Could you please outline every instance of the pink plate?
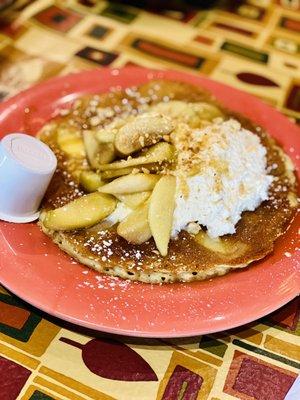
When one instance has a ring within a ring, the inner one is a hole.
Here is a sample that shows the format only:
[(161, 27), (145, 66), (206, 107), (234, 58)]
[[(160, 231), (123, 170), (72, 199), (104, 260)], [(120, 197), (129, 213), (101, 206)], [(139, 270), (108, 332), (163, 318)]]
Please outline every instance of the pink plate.
[[(160, 286), (129, 282), (116, 278), (100, 275), (76, 263), (57, 248), (38, 228), (35, 223), (22, 225), (0, 222), (0, 279), (2, 284), (21, 298), (50, 314), (85, 327), (112, 333), (148, 337), (175, 337), (196, 335), (229, 329), (257, 319), (277, 309), (299, 294), (299, 267), (300, 263), (299, 238), (300, 219), (298, 215), (283, 238), (277, 241), (273, 254), (248, 268), (213, 280), (188, 284), (173, 284)], [(188, 82), (207, 88), (226, 106), (247, 116), (262, 126), (279, 141), (299, 170), (300, 133), (297, 127), (277, 111), (250, 95), (206, 78), (173, 71), (161, 71), (129, 67), (119, 70), (93, 70), (54, 79), (34, 87), (0, 105), (0, 137), (12, 132), (25, 132), (33, 135), (52, 116), (58, 107), (65, 107), (68, 102), (85, 93), (107, 92), (111, 87), (127, 87), (158, 78), (166, 78)]]

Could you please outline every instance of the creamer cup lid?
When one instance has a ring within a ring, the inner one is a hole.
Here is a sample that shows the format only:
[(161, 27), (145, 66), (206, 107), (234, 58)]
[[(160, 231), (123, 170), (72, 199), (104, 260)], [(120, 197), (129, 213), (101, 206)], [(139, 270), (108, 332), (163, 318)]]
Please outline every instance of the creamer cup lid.
[(57, 163), (56, 157), (50, 148), (42, 142), (34, 137), (24, 134), (14, 133), (6, 136), (2, 139), (1, 144), (2, 145), (7, 157), (11, 157), (14, 161), (24, 168), (38, 174), (47, 174), (51, 171), (55, 170)]

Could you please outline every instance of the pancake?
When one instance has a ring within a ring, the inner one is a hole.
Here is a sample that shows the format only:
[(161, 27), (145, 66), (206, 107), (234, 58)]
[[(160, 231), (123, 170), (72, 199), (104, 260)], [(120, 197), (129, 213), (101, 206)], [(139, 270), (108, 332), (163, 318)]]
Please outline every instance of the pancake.
[[(242, 116), (226, 109), (202, 89), (185, 83), (163, 80), (148, 82), (137, 88), (129, 88), (124, 91), (114, 90), (106, 94), (86, 97), (76, 101), (71, 110), (62, 112), (63, 114), (48, 123), (39, 134), (40, 139), (50, 146), (58, 158), (58, 167), (42, 203), (42, 211), (39, 224), (44, 233), (50, 237), (61, 249), (80, 262), (102, 273), (148, 283), (164, 283), (169, 282), (202, 280), (227, 273), (231, 270), (243, 268), (252, 262), (263, 258), (273, 251), (274, 243), (279, 236), (283, 235), (295, 216), (297, 207), (297, 183), (293, 170), (293, 164), (274, 140), (261, 128)], [(114, 226), (108, 228), (100, 223), (94, 227), (69, 231), (59, 231), (49, 230), (42, 221), (45, 211), (60, 207), (85, 194), (78, 181), (78, 171), (88, 169), (88, 163), (84, 156), (73, 157), (62, 151), (58, 143), (57, 130), (62, 129), (80, 132), (94, 128), (95, 123), (99, 127), (107, 125), (113, 121), (115, 115), (130, 115), (142, 112), (149, 106), (163, 101), (167, 103), (171, 100), (178, 100), (191, 103), (204, 102), (219, 107), (226, 119), (233, 118), (241, 123), (242, 127), (256, 134), (267, 151), (267, 166), (274, 178), (269, 190), (269, 200), (265, 201), (254, 211), (245, 211), (237, 224), (235, 234), (222, 236), (218, 241), (210, 239), (204, 230), (195, 236), (182, 230), (177, 238), (170, 241), (168, 254), (164, 258), (160, 255), (152, 238), (146, 242), (138, 245), (129, 243), (118, 235)], [(99, 121), (94, 111), (99, 107), (113, 110)]]

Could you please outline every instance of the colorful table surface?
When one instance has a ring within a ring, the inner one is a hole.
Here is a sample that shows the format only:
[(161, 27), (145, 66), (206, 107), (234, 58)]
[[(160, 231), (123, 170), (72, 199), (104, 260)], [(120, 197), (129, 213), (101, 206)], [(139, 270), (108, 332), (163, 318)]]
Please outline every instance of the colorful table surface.
[[(131, 64), (157, 68), (169, 68), (187, 71), (193, 74), (202, 74), (249, 92), (270, 103), (296, 122), (300, 123), (300, 2), (296, 0), (256, 0), (225, 2), (226, 6), (209, 10), (165, 11), (146, 10), (104, 1), (88, 0), (35, 1), (19, 0), (0, 13), (0, 98), (4, 99), (34, 84), (52, 76), (100, 66), (120, 67)], [(104, 335), (79, 328), (54, 319), (31, 307), (0, 287), (0, 400), (49, 400), (53, 399), (88, 400), (93, 399), (144, 400), (228, 400), (233, 399), (282, 400), (295, 381), (300, 367), (300, 348), (299, 299), (294, 300), (283, 308), (261, 320), (234, 330), (207, 336), (170, 340), (146, 340)]]

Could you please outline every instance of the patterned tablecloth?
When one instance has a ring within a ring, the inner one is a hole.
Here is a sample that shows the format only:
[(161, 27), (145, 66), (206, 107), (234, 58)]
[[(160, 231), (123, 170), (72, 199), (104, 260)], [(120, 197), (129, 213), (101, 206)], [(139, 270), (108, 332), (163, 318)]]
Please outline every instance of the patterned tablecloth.
[[(256, 0), (223, 2), (226, 6), (209, 10), (164, 11), (146, 10), (98, 0), (37, 0), (19, 0), (0, 14), (0, 98), (4, 99), (35, 83), (55, 75), (102, 66), (121, 67), (128, 64), (183, 70), (195, 74), (201, 73), (256, 95), (275, 106), (296, 122), (300, 123), (300, 0)], [(191, 400), (195, 399), (224, 400), (236, 399), (251, 400), (282, 400), (297, 377), (300, 365), (300, 346), (299, 303), (298, 298), (268, 317), (237, 329), (212, 335), (174, 340), (146, 340), (109, 336), (83, 330), (54, 319), (29, 306), (0, 287), (0, 400), (27, 399), (33, 400), (68, 399), (74, 400), (107, 399), (130, 400)]]

